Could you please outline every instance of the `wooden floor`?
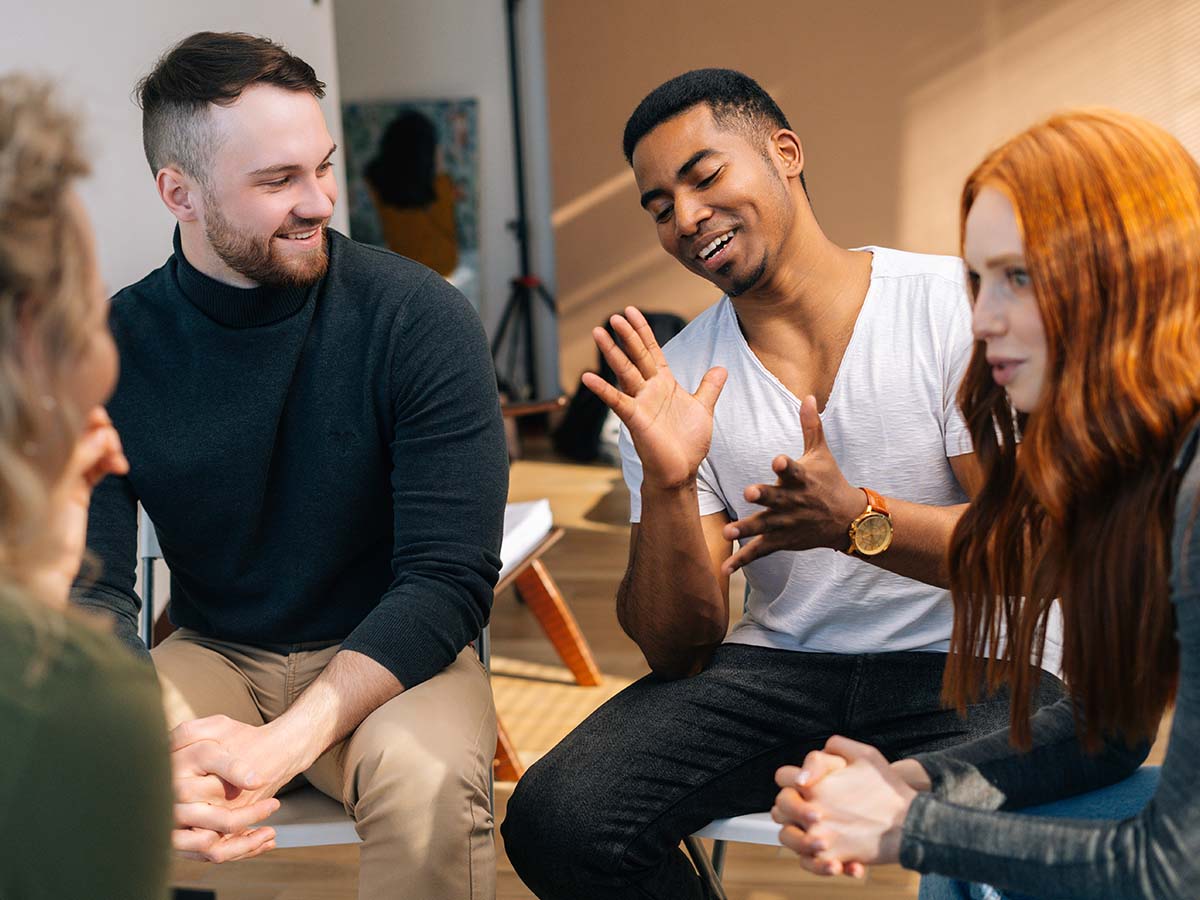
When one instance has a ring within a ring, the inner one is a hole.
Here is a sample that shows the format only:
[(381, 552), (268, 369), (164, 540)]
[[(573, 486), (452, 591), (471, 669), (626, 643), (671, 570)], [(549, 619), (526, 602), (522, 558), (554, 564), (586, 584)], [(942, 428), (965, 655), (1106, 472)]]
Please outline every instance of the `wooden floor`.
[[(494, 686), (498, 711), (527, 764), (542, 754), (608, 697), (647, 671), (639, 651), (621, 632), (616, 621), (613, 598), (626, 561), (628, 496), (618, 470), (609, 467), (572, 465), (551, 461), (521, 460), (513, 465), (510, 501), (550, 497), (556, 523), (568, 529), (565, 538), (546, 555), (546, 563), (570, 603), (607, 679), (600, 688), (575, 687), (533, 620), (512, 595), (498, 597), (492, 619)], [(354, 846), (275, 851), (257, 860), (220, 866), (177, 863), (175, 884), (205, 886), (217, 891), (219, 900), (338, 900), (356, 897), (358, 849)], [(725, 885), (731, 900), (809, 900), (844, 897), (895, 900), (917, 896), (917, 876), (893, 866), (873, 868), (866, 881), (819, 879), (803, 872), (787, 852), (771, 848), (731, 845), (727, 856)], [(498, 900), (528, 900), (533, 896), (514, 873), (498, 841)], [(496, 822), (501, 822), (513, 784), (496, 785)], [(1164, 741), (1160, 738), (1154, 754), (1160, 758)]]

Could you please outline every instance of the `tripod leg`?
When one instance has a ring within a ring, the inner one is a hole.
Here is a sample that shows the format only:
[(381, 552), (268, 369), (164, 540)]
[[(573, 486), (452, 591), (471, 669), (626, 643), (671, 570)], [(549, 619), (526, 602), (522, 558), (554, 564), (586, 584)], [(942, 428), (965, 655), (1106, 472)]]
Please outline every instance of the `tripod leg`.
[(514, 311), (513, 302), (513, 295), (511, 292), (501, 316), (491, 348), (494, 357), (502, 343), (509, 326)]
[(509, 339), (506, 370), (509, 377), (509, 383), (515, 396), (510, 399), (519, 401), (525, 399), (525, 392), (522, 381), (517, 381), (517, 354), (523, 329), (520, 324), (526, 315), (524, 290), (518, 283), (514, 283), (511, 301), (513, 305), (515, 320)]
[[(519, 335), (511, 330), (514, 315), (519, 315), (517, 294), (519, 287), (515, 281), (505, 305), (491, 348), (492, 357), (497, 371), (497, 379), (500, 390), (509, 395), (509, 399), (516, 399), (519, 389), (515, 380), (516, 373), (514, 364), (513, 346)], [(507, 339), (509, 349), (507, 367), (502, 367), (500, 355)]]

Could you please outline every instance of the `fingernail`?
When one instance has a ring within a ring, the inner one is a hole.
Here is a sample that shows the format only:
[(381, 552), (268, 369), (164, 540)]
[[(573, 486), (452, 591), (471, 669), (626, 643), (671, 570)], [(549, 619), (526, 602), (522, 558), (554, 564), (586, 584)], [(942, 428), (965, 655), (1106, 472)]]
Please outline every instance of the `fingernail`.
[(817, 840), (811, 844), (811, 848), (814, 852), (819, 853), (828, 849), (828, 844), (823, 840)]
[(816, 824), (819, 820), (819, 816), (814, 813), (806, 813), (801, 816), (802, 821), (806, 826), (810, 827)]
[(811, 779), (811, 773), (806, 770), (802, 770), (797, 776), (795, 780), (796, 784), (801, 787), (805, 786)]

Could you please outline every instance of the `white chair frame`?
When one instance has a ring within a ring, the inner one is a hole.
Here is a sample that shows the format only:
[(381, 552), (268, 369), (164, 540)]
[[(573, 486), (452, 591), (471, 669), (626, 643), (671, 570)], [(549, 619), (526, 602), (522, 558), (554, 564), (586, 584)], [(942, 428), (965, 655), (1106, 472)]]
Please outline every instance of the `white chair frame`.
[[(715, 820), (685, 839), (685, 844), (701, 877), (716, 900), (727, 900), (722, 883), (725, 856), (728, 842), (747, 843), (772, 846), (781, 846), (779, 839), (780, 826), (772, 819), (769, 812), (744, 815), (732, 818)], [(711, 860), (700, 841), (704, 838), (712, 839), (714, 843)]]

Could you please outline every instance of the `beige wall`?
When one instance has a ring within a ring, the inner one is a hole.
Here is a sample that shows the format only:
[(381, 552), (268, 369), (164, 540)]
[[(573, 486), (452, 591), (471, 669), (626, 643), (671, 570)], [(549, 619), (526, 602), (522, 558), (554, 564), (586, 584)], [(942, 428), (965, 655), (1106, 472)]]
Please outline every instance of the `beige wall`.
[(658, 248), (650, 217), (639, 209), (634, 182), (619, 149), (624, 121), (644, 94), (674, 74), (699, 66), (727, 66), (749, 72), (776, 98), (805, 143), (807, 181), (818, 218), (833, 239), (846, 245), (874, 243), (920, 251), (955, 252), (957, 240), (957, 197), (963, 179), (990, 146), (1053, 110), (1075, 105), (1111, 105), (1142, 114), (1172, 130), (1196, 154), (1200, 145), (1200, 1), (1180, 0), (919, 0), (829, 3), (780, 0), (603, 0), (545, 0), (548, 85), (563, 384), (570, 389), (596, 360), (589, 329), (626, 304), (693, 315), (718, 298), (713, 286), (685, 271)]

